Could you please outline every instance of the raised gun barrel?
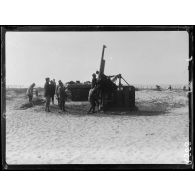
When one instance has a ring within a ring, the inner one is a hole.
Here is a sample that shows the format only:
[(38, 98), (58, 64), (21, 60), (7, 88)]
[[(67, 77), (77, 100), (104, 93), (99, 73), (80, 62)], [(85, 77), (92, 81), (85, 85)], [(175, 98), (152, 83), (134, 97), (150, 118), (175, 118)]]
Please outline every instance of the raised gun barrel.
[(102, 55), (100, 65), (99, 73), (98, 78), (99, 80), (101, 78), (102, 74), (104, 74), (105, 65), (104, 54), (106, 46), (104, 45), (103, 44)]
[[(105, 65), (104, 54), (106, 46), (104, 44), (103, 46), (102, 53), (98, 78), (98, 83), (99, 95), (100, 103), (99, 105), (102, 110), (120, 109), (127, 110), (135, 110), (137, 109), (135, 105), (135, 89), (134, 87), (129, 85), (125, 79), (123, 78), (121, 74), (119, 74), (111, 76), (106, 76), (104, 73)], [(121, 83), (122, 79), (127, 84), (126, 86)], [(117, 86), (115, 83), (118, 79), (119, 83)]]

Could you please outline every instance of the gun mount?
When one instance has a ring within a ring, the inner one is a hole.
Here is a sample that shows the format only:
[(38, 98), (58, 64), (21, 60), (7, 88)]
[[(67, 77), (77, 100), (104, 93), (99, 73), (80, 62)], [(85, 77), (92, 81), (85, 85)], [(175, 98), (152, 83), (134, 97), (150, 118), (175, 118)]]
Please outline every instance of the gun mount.
[[(101, 60), (98, 78), (99, 95), (100, 103), (100, 109), (105, 110), (128, 110), (132, 111), (137, 109), (135, 105), (135, 87), (130, 85), (129, 84), (122, 76), (121, 74), (114, 75), (110, 76), (106, 76), (104, 73), (105, 67), (105, 62), (104, 55), (106, 46), (104, 44), (103, 46)], [(122, 84), (122, 81), (125, 82), (125, 85)], [(116, 84), (117, 82), (118, 80), (118, 84)]]

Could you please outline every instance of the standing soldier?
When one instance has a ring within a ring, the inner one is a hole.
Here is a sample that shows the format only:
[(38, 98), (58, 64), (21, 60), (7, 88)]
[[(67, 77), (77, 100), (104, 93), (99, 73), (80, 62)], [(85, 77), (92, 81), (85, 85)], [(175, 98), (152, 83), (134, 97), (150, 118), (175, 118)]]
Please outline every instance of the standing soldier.
[(34, 83), (32, 84), (31, 84), (29, 88), (28, 88), (26, 93), (29, 99), (29, 103), (34, 104), (32, 102), (33, 94), (33, 90), (35, 86), (35, 83)]
[(91, 88), (93, 88), (97, 86), (97, 80), (95, 72), (93, 75), (92, 73), (92, 81)]
[(66, 96), (65, 88), (62, 82), (60, 80), (58, 89), (59, 103), (60, 109), (63, 111), (65, 111), (65, 102), (67, 95)]
[(99, 103), (98, 102), (97, 91), (97, 87), (93, 87), (95, 88), (90, 89), (89, 93), (88, 100), (89, 101), (91, 106), (88, 112), (88, 115), (92, 110), (92, 113), (95, 113), (95, 107), (97, 102), (97, 107)]
[(58, 82), (58, 85), (57, 85), (55, 90), (56, 98), (58, 102), (58, 106), (60, 106), (59, 97), (59, 89), (58, 91), (61, 81), (60, 79)]
[(53, 83), (55, 87), (55, 92), (56, 90), (56, 84), (55, 79), (53, 79)]
[(168, 88), (170, 90), (172, 90), (172, 88), (170, 84)]
[(44, 79), (46, 80), (46, 82), (44, 86), (44, 96), (46, 100), (45, 110), (46, 112), (50, 112), (50, 105), (51, 91), (51, 87), (49, 81), (50, 83), (50, 79), (48, 78)]
[(54, 100), (55, 90), (56, 86), (55, 88), (55, 84), (51, 79), (50, 83), (51, 87), (51, 94), (52, 104), (54, 104)]

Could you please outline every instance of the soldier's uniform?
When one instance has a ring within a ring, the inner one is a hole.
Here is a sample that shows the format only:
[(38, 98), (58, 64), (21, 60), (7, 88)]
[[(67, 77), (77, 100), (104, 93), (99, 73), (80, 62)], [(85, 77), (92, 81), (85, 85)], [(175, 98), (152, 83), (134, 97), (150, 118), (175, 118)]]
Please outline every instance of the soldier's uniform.
[(89, 93), (88, 100), (89, 101), (91, 106), (88, 112), (89, 113), (92, 111), (93, 114), (95, 111), (95, 107), (97, 103), (97, 107), (98, 105), (97, 90), (96, 88), (92, 88), (94, 89), (90, 89)]
[(51, 112), (50, 111), (50, 106), (51, 92), (51, 86), (49, 82), (50, 81), (46, 81), (45, 85), (44, 86), (44, 96), (46, 100), (46, 102), (45, 111)]
[(62, 83), (61, 86), (60, 84), (58, 88), (59, 102), (59, 106), (62, 111), (65, 111), (65, 103), (67, 96), (65, 89), (65, 88)]
[(91, 75), (93, 76), (92, 81), (91, 87), (92, 89), (97, 86), (97, 81), (96, 74)]
[(31, 84), (29, 88), (28, 88), (26, 93), (29, 99), (29, 102), (32, 103), (33, 93), (33, 89), (35, 85), (33, 82), (32, 86)]
[(52, 80), (50, 85), (51, 89), (51, 99), (53, 104), (54, 104), (54, 100), (55, 90), (56, 86), (55, 88), (55, 84)]

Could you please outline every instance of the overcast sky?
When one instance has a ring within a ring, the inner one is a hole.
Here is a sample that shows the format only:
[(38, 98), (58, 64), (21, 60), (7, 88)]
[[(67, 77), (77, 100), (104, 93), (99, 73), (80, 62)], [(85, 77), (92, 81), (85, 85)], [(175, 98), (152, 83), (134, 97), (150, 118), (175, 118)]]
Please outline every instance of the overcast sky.
[(171, 31), (173, 32), (160, 31), (140, 32), (133, 31), (131, 32), (6, 32), (6, 79), (7, 85), (13, 84), (18, 85), (29, 85), (34, 82), (38, 85), (43, 85), (46, 77), (55, 78), (57, 82), (60, 78), (64, 82), (74, 80), (86, 81), (91, 80), (92, 73), (99, 69), (103, 43), (107, 46), (105, 53), (105, 58), (106, 62), (105, 69), (105, 75), (111, 75), (121, 73), (126, 80), (131, 84), (184, 84), (188, 83), (188, 63), (187, 59), (189, 54), (188, 33), (180, 31)]

